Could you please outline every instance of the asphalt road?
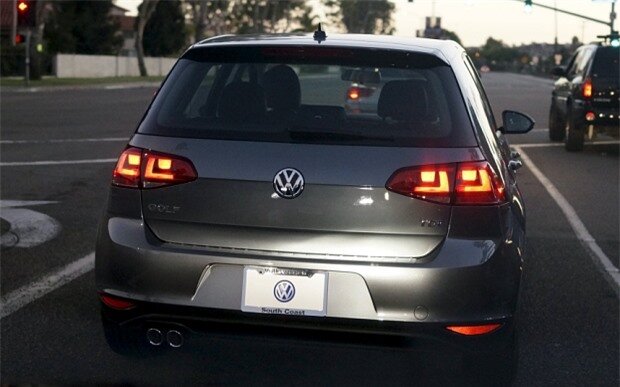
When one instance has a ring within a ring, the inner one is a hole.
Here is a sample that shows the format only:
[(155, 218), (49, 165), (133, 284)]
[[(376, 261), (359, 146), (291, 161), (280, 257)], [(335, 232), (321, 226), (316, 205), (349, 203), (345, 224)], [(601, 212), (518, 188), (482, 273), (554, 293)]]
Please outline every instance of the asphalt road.
[[(531, 170), (538, 169), (574, 209), (575, 215), (607, 257), (617, 268), (619, 245), (619, 145), (588, 145), (583, 153), (568, 153), (547, 140), (547, 115), (551, 85), (550, 81), (519, 75), (490, 73), (482, 76), (499, 121), (504, 108), (527, 112), (537, 121), (537, 128), (529, 134), (510, 138), (532, 162), (520, 170), (520, 184), (528, 209), (528, 249), (519, 314), (519, 367), (516, 385), (611, 386), (619, 385), (619, 311), (617, 285), (613, 284), (585, 243), (581, 241), (555, 200)], [(317, 334), (250, 329), (220, 329), (177, 350), (149, 359), (126, 359), (113, 354), (105, 345), (99, 319), (93, 272), (87, 273), (1, 318), (0, 375), (2, 383), (140, 384), (325, 385), (461, 385), (455, 355), (419, 350), (412, 342), (368, 336)], [(34, 93), (3, 92), (0, 101), (1, 140), (0, 147), (2, 216), (13, 213), (31, 219), (34, 211), (56, 220), (54, 232), (46, 240), (31, 240), (32, 247), (19, 247), (29, 240), (9, 240), (7, 221), (2, 221), (1, 293), (4, 300), (28, 288), (29, 284), (86, 257), (94, 250), (96, 228), (104, 203), (114, 159), (119, 154), (153, 95), (154, 88), (47, 91)], [(37, 215), (41, 223), (51, 228), (49, 219)]]

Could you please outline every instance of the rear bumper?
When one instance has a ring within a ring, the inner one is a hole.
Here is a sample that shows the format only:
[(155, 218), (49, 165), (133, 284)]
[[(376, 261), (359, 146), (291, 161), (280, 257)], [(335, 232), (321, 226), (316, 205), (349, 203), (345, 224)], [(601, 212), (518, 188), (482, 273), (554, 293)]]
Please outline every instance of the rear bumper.
[[(380, 337), (408, 338), (414, 340), (415, 348), (433, 350), (443, 348), (475, 352), (492, 350), (511, 345), (511, 338), (514, 332), (514, 318), (507, 318), (493, 322), (502, 323), (501, 327), (489, 334), (478, 336), (462, 336), (447, 330), (444, 324), (436, 323), (411, 323), (387, 321), (375, 321), (337, 318), (296, 317), (254, 314), (217, 309), (173, 306), (169, 305), (143, 302), (138, 302), (137, 308), (122, 312), (110, 309), (102, 304), (102, 317), (107, 324), (116, 324), (125, 330), (132, 331), (137, 337), (144, 336), (148, 328), (157, 328), (164, 332), (173, 329), (182, 333), (184, 337), (193, 338), (208, 335), (218, 334), (271, 335), (281, 336), (303, 334), (310, 338), (318, 333), (329, 338), (348, 339), (341, 334), (362, 335), (373, 335)], [(385, 344), (385, 338), (378, 341)], [(354, 335), (347, 338), (356, 340)], [(491, 320), (480, 323), (491, 323)]]
[[(511, 320), (516, 307), (521, 271), (522, 232), (514, 229), (507, 233), (514, 239), (479, 240), (447, 238), (429, 262), (422, 264), (371, 263), (330, 260), (321, 262), (296, 258), (255, 256), (242, 251), (232, 252), (160, 242), (140, 219), (107, 216), (100, 227), (96, 255), (96, 278), (98, 291), (137, 301), (143, 306), (132, 312), (116, 314), (118, 322), (162, 316), (167, 320), (179, 318), (193, 320), (220, 315), (215, 320), (222, 319), (304, 326), (314, 326), (352, 331), (392, 331), (408, 335), (419, 335), (425, 326), (444, 327), (452, 323), (474, 324)], [(265, 315), (241, 312), (243, 272), (245, 265), (325, 271), (329, 273), (327, 293), (327, 316), (319, 318)], [(173, 312), (161, 313), (162, 308), (172, 308)], [(390, 323), (402, 324), (395, 328)]]
[[(573, 108), (575, 116), (582, 125), (593, 125), (603, 127), (615, 127), (616, 131), (620, 128), (620, 112), (617, 107), (601, 107), (596, 105), (589, 101), (583, 101), (585, 102), (575, 104)], [(585, 117), (588, 112), (594, 113), (594, 121), (587, 121)]]

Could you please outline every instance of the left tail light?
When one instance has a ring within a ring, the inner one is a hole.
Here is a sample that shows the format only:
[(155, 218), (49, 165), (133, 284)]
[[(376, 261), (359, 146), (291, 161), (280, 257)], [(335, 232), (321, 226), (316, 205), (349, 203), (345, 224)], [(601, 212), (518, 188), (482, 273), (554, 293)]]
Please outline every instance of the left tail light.
[(134, 147), (127, 147), (120, 156), (113, 173), (113, 179), (112, 184), (117, 186), (135, 188), (155, 188), (189, 182), (197, 179), (197, 173), (191, 161), (183, 157), (159, 152), (154, 152)]
[(593, 95), (593, 86), (591, 78), (586, 78), (586, 79), (582, 86), (582, 94), (584, 98), (591, 98)]

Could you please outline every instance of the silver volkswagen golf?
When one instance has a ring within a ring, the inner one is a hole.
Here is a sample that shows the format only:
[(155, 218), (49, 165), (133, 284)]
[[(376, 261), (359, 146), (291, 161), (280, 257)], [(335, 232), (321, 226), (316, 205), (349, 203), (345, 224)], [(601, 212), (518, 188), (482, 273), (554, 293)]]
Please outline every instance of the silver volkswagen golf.
[[(212, 321), (402, 335), (433, 343), (454, 345), (463, 351), (465, 363), (476, 358), (476, 368), (514, 361), (514, 323), (525, 244), (525, 217), (523, 201), (515, 180), (515, 171), (521, 164), (516, 153), (511, 153), (504, 134), (529, 132), (534, 123), (528, 116), (510, 111), (503, 112), (503, 126), (497, 126), (480, 80), (463, 48), (451, 41), (341, 34), (318, 39), (315, 35), (221, 36), (195, 44), (182, 55), (160, 88), (115, 167), (96, 249), (96, 282), (102, 304), (103, 327), (111, 349), (125, 354), (180, 346)], [(381, 72), (400, 75), (384, 80), (372, 114), (349, 114), (345, 108), (352, 69), (372, 72), (380, 82)]]

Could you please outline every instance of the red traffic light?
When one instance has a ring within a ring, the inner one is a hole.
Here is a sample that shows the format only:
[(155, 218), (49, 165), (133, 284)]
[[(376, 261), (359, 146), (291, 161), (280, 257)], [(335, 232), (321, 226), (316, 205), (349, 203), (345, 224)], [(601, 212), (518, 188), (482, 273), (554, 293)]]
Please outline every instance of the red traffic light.
[(17, 5), (17, 7), (18, 11), (22, 12), (22, 13), (27, 11), (29, 7), (28, 3), (25, 1), (19, 1)]
[(20, 44), (24, 43), (26, 39), (24, 35), (22, 34), (16, 34), (15, 37), (15, 44)]
[(16, 2), (17, 12), (17, 18), (18, 26), (23, 27), (34, 27), (36, 18), (35, 14), (36, 12), (36, 0), (20, 0)]

